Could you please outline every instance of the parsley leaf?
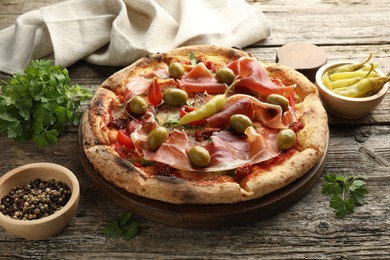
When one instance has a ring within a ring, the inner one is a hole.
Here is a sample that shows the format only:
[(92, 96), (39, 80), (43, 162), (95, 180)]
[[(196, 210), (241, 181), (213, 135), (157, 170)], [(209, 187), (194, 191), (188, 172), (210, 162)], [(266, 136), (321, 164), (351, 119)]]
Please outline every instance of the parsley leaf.
[(25, 69), (23, 73), (16, 73), (0, 83), (0, 133), (4, 134), (18, 142), (24, 142), (30, 140), (34, 140), (39, 147), (45, 147), (51, 144), (57, 143), (58, 136), (68, 127), (72, 125), (78, 125), (82, 114), (81, 107), (81, 103), (92, 96), (92, 91), (77, 85), (72, 86), (67, 69), (61, 66), (53, 66), (52, 61), (46, 60), (35, 60)]
[(322, 188), (322, 194), (331, 196), (329, 206), (334, 209), (336, 216), (342, 218), (349, 214), (354, 213), (355, 206), (359, 206), (363, 205), (364, 201), (364, 196), (369, 192), (365, 186), (365, 182), (363, 177), (357, 176), (353, 176), (349, 177), (339, 176), (334, 173), (330, 173), (324, 176), (324, 180)]
[(104, 226), (103, 232), (104, 234), (117, 238), (123, 237), (125, 240), (129, 240), (135, 237), (138, 233), (138, 226), (136, 222), (135, 222), (131, 213), (127, 212), (116, 218), (109, 221), (105, 227)]
[(191, 64), (192, 66), (196, 66), (198, 62), (195, 56), (195, 55), (191, 50), (190, 53), (190, 58)]

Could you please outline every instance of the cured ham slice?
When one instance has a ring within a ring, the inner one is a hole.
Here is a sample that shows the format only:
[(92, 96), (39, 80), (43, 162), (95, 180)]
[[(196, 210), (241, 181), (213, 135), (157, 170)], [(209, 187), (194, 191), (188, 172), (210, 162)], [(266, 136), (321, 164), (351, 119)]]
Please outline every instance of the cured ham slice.
[(230, 117), (235, 114), (242, 114), (247, 116), (250, 118), (254, 117), (253, 116), (253, 106), (251, 100), (248, 98), (243, 98), (233, 102), (229, 103), (224, 110), (206, 119), (207, 125), (211, 127), (220, 128), (226, 128), (229, 126), (230, 122)]
[(188, 144), (188, 138), (185, 132), (183, 131), (174, 130), (170, 135), (167, 141), (160, 146), (156, 152), (152, 152), (149, 150), (144, 150), (144, 158), (147, 160), (163, 163), (168, 165), (177, 169), (186, 170), (196, 170), (192, 166), (188, 158), (186, 153)]
[(186, 92), (193, 93), (202, 93), (206, 92), (210, 94), (222, 94), (227, 89), (227, 85), (223, 83), (218, 83), (213, 74), (209, 71), (203, 62), (199, 63), (184, 77), (179, 82), (181, 86)]
[(279, 86), (272, 81), (269, 76), (267, 72), (260, 62), (257, 59), (249, 57), (243, 57), (229, 64), (228, 68), (232, 69), (236, 76), (237, 74), (240, 81), (237, 85), (237, 87), (244, 87), (252, 90), (258, 93), (259, 96), (264, 98), (273, 93), (282, 95), (288, 98), (293, 91), (295, 86)]
[(133, 119), (126, 127), (128, 132), (131, 133), (130, 136), (131, 139), (133, 144), (134, 144), (138, 154), (142, 157), (143, 155), (143, 151), (146, 146), (147, 138), (151, 130), (157, 126), (154, 115), (152, 112), (148, 111), (146, 114), (138, 119)]
[(281, 151), (276, 144), (277, 133), (266, 128), (261, 128), (256, 130), (252, 127), (248, 127), (245, 132), (245, 136), (238, 136), (226, 131), (219, 132), (218, 134), (211, 137), (213, 142), (209, 144), (209, 148), (211, 151), (211, 159), (210, 166), (217, 168), (213, 170), (226, 170), (240, 167), (246, 164), (254, 164), (262, 162), (275, 157), (279, 155)]
[(275, 157), (281, 153), (276, 144), (276, 139), (277, 133), (266, 128), (261, 128), (255, 131), (253, 127), (252, 130), (248, 130), (245, 135), (239, 136), (227, 131), (222, 131), (215, 135), (211, 136), (212, 141), (204, 147), (210, 152), (211, 158), (210, 164), (205, 168), (194, 167), (189, 160), (187, 154), (189, 147), (188, 137), (184, 131), (174, 130), (166, 142), (162, 144), (156, 152), (152, 152), (148, 150), (144, 150), (144, 159), (163, 163), (180, 170), (189, 171), (200, 171), (209, 172), (224, 171), (237, 168), (246, 164), (255, 164)]
[(252, 121), (258, 122), (267, 127), (274, 129), (278, 129), (287, 128), (293, 123), (297, 121), (297, 118), (293, 107), (290, 107), (288, 111), (284, 112), (280, 106), (260, 101), (257, 99), (251, 96), (243, 94), (237, 94), (227, 98), (227, 103), (235, 103), (241, 100), (250, 100), (253, 106), (253, 114)]
[(125, 92), (126, 92), (126, 96), (130, 94), (133, 95), (139, 95), (144, 93), (147, 92), (152, 81), (152, 79), (148, 79), (143, 77), (135, 77), (137, 78), (132, 78), (132, 80), (125, 84), (126, 89)]

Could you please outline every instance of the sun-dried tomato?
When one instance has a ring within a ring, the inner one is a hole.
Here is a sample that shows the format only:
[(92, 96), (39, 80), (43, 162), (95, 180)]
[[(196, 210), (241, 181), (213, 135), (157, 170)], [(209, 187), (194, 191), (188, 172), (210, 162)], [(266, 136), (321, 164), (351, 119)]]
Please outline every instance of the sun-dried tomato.
[(176, 169), (166, 164), (157, 162), (156, 161), (155, 168), (156, 166), (156, 170), (159, 175), (168, 176), (174, 176), (176, 172)]
[(302, 122), (298, 121), (293, 123), (288, 127), (291, 129), (295, 132), (297, 132), (302, 129), (303, 129), (304, 125)]
[(245, 164), (242, 166), (238, 167), (235, 171), (234, 176), (234, 180), (239, 183), (240, 182), (252, 172), (252, 165), (250, 164)]
[(195, 132), (195, 137), (196, 141), (201, 142), (206, 140), (209, 139), (214, 132), (217, 132), (221, 130), (220, 128), (204, 128), (206, 129), (201, 129)]

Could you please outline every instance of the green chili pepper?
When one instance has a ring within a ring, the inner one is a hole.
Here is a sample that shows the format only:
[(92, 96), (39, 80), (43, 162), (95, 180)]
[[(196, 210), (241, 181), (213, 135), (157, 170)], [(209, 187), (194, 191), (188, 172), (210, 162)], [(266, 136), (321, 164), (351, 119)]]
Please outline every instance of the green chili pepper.
[(347, 72), (351, 72), (361, 68), (371, 59), (372, 55), (371, 52), (369, 56), (367, 59), (360, 63), (354, 64), (348, 64), (340, 66), (337, 67), (328, 71), (329, 75), (336, 73)]
[(189, 123), (207, 118), (216, 113), (224, 109), (226, 102), (226, 96), (239, 81), (240, 80), (236, 80), (227, 88), (224, 94), (220, 94), (215, 96), (211, 99), (208, 102), (197, 109), (183, 116), (178, 122), (179, 125), (189, 124)]
[(358, 82), (353, 85), (348, 87), (344, 87), (333, 90), (335, 93), (341, 95), (349, 97), (362, 97), (368, 94), (369, 93), (374, 93), (380, 90), (383, 85), (387, 82), (390, 81), (390, 77), (374, 77), (376, 78), (366, 77), (368, 78), (364, 78)]
[(352, 85), (358, 82), (362, 79), (367, 77), (370, 75), (374, 68), (374, 64), (371, 64), (370, 67), (371, 68), (368, 72), (366, 71), (365, 70), (366, 75), (363, 77), (357, 77), (342, 79), (334, 81), (331, 81), (327, 84), (329, 84), (329, 87), (328, 88), (332, 90), (344, 87), (347, 87)]

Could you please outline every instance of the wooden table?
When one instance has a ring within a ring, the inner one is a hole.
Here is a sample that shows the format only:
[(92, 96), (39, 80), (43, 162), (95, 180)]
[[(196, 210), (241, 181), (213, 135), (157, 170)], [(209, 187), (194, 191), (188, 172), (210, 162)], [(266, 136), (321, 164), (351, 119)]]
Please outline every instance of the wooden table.
[[(0, 229), (0, 258), (72, 259), (113, 258), (144, 259), (166, 258), (173, 259), (225, 259), (229, 258), (252, 259), (390, 259), (390, 93), (380, 106), (369, 115), (359, 120), (344, 120), (329, 116), (330, 136), (329, 152), (323, 174), (331, 172), (346, 175), (364, 175), (368, 177), (367, 183), (369, 191), (364, 205), (356, 209), (355, 213), (343, 219), (336, 218), (329, 206), (329, 198), (321, 194), (322, 179), (318, 181), (305, 197), (285, 211), (270, 218), (245, 225), (214, 229), (187, 229), (173, 227), (153, 222), (137, 216), (140, 234), (130, 241), (108, 237), (102, 234), (103, 226), (111, 219), (120, 215), (124, 210), (113, 203), (97, 189), (84, 172), (77, 151), (77, 129), (71, 129), (61, 136), (58, 144), (46, 149), (39, 149), (32, 143), (18, 144), (4, 136), (0, 136), (0, 175), (20, 165), (35, 162), (53, 162), (66, 166), (77, 174), (81, 187), (81, 199), (77, 214), (68, 227), (57, 236), (45, 241), (26, 241), (15, 237)], [(340, 59), (364, 59), (371, 51), (381, 70), (390, 72), (390, 3), (386, 0), (329, 0), (325, 1), (311, 0), (300, 1), (290, 0), (247, 0), (252, 4), (259, 6), (272, 24), (272, 35), (264, 41), (245, 49), (265, 62), (273, 62), (278, 48), (286, 43), (296, 41), (306, 41), (320, 46), (327, 52), (329, 61)], [(78, 84), (95, 88), (106, 78), (120, 68), (93, 66), (84, 62), (80, 62), (69, 68), (72, 80)], [(59, 1), (55, 0), (2, 0), (0, 12), (0, 29), (12, 25), (17, 16), (27, 11)], [(5, 78), (6, 74), (0, 74), (0, 78)]]

